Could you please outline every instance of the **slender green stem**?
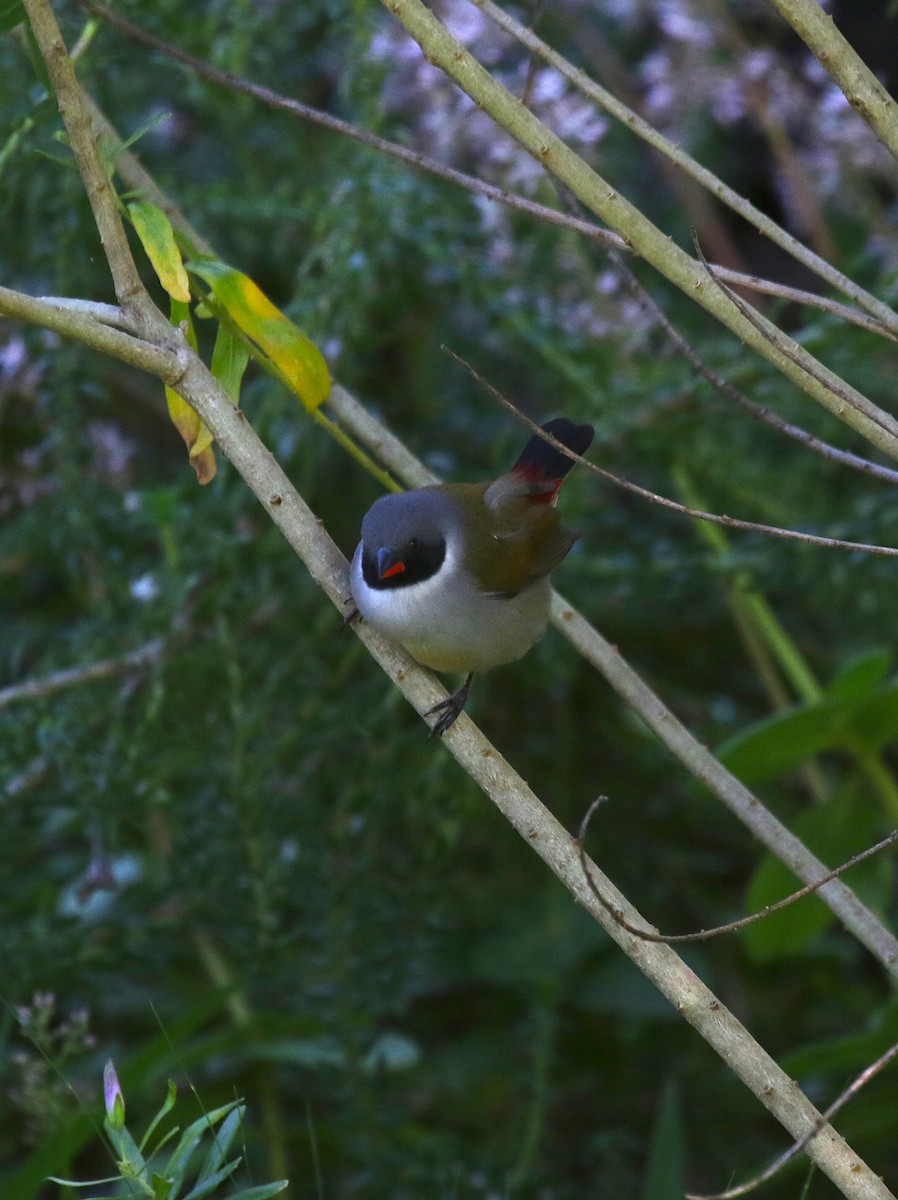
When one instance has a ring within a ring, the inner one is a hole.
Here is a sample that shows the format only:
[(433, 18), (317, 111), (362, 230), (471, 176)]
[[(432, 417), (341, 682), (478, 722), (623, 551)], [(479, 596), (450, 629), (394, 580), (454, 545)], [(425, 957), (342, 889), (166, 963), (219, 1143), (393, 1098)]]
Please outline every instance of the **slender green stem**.
[(743, 593), (744, 602), (753, 619), (779, 662), (784, 673), (803, 702), (814, 703), (822, 697), (822, 690), (812, 671), (794, 641), (787, 632), (764, 597), (752, 590)]
[[(781, 669), (801, 699), (806, 702), (814, 702), (820, 698), (821, 688), (800, 652), (764, 598), (754, 589), (748, 572), (743, 571), (736, 576), (733, 586), (734, 594), (738, 596), (742, 614), (752, 625), (777, 660)], [(695, 527), (698, 534), (717, 555), (724, 556), (730, 553), (729, 541), (723, 529), (704, 522), (696, 522)], [(698, 508), (702, 501), (689, 474), (680, 464), (673, 471), (678, 491), (690, 507)]]
[(879, 756), (871, 751), (858, 747), (849, 749), (856, 763), (876, 791), (891, 822), (898, 823), (898, 782)]
[[(805, 704), (814, 704), (823, 698), (823, 690), (800, 651), (781, 623), (764, 597), (754, 590), (747, 572), (741, 572), (734, 582), (731, 594), (731, 605), (750, 654), (758, 662), (756, 653), (752, 653), (752, 640), (756, 637), (764, 648), (773, 654), (781, 669), (799, 697)], [(879, 756), (866, 748), (860, 739), (848, 733), (840, 745), (873, 786), (891, 820), (898, 821), (898, 782)], [(696, 529), (699, 535), (716, 553), (725, 554), (730, 550), (725, 532), (718, 527), (696, 522)], [(806, 777), (812, 793), (818, 802), (826, 798), (826, 785), (821, 775), (812, 762), (805, 764)], [(691, 506), (702, 502), (686, 471), (678, 466), (675, 476), (679, 490)]]

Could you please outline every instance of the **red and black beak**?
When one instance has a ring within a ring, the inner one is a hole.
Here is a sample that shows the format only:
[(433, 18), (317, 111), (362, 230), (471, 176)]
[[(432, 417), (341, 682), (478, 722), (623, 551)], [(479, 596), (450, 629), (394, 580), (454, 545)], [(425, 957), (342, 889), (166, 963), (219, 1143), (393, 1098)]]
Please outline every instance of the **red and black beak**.
[(379, 579), (384, 580), (403, 573), (406, 569), (405, 563), (390, 549), (386, 547), (381, 547), (376, 554), (377, 571)]

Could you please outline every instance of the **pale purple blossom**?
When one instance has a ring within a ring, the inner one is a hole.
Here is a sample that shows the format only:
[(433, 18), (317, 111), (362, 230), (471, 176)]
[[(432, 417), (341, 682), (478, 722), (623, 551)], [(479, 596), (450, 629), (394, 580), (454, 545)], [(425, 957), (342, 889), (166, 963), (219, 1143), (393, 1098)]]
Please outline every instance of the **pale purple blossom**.
[(124, 1128), (125, 1110), (125, 1102), (115, 1067), (111, 1058), (105, 1064), (103, 1073), (104, 1103), (107, 1119), (113, 1128), (120, 1129)]

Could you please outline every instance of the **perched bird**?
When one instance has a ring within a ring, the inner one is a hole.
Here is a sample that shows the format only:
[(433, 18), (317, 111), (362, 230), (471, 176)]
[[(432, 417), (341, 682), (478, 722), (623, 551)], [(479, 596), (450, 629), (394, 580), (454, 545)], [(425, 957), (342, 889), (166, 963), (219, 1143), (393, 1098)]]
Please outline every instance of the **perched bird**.
[[(463, 709), (474, 672), (507, 663), (524, 655), (546, 630), (550, 599), (549, 573), (564, 559), (578, 535), (562, 527), (555, 505), (557, 492), (575, 462), (536, 434), (528, 442), (510, 471), (492, 482), (437, 485), (380, 497), (366, 513), (350, 571), (351, 592), (358, 611), (372, 626), (403, 645), (418, 662), (439, 672), (467, 672), (463, 688), (426, 714), (439, 714), (430, 734), (443, 735)], [(575, 453), (583, 455), (594, 437), (593, 427), (558, 418), (545, 424), (542, 429)]]

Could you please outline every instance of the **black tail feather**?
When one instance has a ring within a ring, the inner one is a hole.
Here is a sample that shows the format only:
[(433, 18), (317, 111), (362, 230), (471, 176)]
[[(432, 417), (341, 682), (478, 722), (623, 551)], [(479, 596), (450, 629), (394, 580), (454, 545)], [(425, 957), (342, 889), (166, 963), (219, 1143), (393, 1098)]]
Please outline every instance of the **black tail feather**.
[[(576, 463), (568, 457), (537, 435), (533, 435), (527, 443), (513, 466), (512, 473), (522, 475), (533, 480), (562, 480)], [(582, 455), (589, 448), (594, 436), (594, 427), (588, 424), (577, 425), (565, 418), (556, 418), (544, 424), (541, 428), (577, 454)]]

